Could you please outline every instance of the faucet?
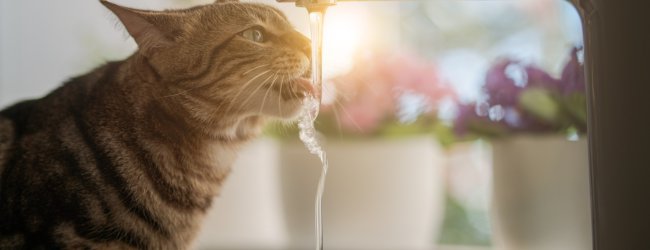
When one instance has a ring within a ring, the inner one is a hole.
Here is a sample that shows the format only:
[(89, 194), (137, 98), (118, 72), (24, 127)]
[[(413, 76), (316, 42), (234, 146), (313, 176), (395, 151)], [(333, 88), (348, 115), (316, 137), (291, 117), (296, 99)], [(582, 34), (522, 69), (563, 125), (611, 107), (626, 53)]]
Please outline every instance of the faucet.
[(325, 11), (327, 7), (332, 6), (336, 4), (337, 0), (277, 0), (277, 2), (295, 2), (296, 6), (301, 7), (305, 7), (308, 11), (309, 12), (323, 12)]
[[(323, 12), (330, 6), (336, 5), (337, 2), (341, 2), (362, 1), (394, 1), (392, 0), (275, 0), (278, 2), (295, 2), (296, 6), (301, 7), (305, 7), (310, 13), (313, 12)], [(398, 1), (400, 0), (395, 0)], [(577, 0), (572, 0), (575, 1)]]

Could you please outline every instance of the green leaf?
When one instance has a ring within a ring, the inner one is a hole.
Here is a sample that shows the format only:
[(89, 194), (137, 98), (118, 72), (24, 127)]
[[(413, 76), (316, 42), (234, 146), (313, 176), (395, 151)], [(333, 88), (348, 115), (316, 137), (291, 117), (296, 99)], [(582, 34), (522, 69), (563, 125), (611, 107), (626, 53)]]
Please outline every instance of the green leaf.
[(556, 99), (552, 93), (548, 90), (536, 88), (531, 88), (533, 89), (528, 89), (522, 92), (519, 99), (519, 103), (521, 107), (524, 111), (528, 112), (532, 115), (549, 123), (554, 124), (559, 124), (561, 121), (561, 105)]
[(574, 93), (569, 95), (564, 98), (565, 107), (567, 111), (574, 121), (578, 123), (577, 126), (580, 127), (586, 127), (587, 121), (587, 109), (586, 98), (585, 94), (581, 93)]
[(451, 125), (447, 125), (442, 123), (437, 123), (434, 127), (433, 135), (440, 143), (443, 147), (448, 148), (461, 139), (457, 137), (455, 133), (454, 134), (453, 128)]

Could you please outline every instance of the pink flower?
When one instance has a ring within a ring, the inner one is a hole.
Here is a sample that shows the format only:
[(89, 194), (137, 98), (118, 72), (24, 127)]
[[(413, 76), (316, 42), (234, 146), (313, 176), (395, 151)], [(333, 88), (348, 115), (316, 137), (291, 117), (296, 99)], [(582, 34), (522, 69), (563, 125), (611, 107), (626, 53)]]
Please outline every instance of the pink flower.
[(380, 52), (358, 58), (352, 70), (346, 74), (331, 79), (330, 84), (334, 84), (337, 95), (337, 102), (331, 107), (324, 107), (324, 113), (335, 113), (342, 129), (366, 134), (377, 131), (386, 122), (394, 121), (400, 109), (399, 104), (400, 99), (407, 93), (425, 97), (427, 109), (432, 112), (436, 110), (440, 101), (448, 97), (455, 99), (455, 95), (451, 87), (445, 84), (441, 84), (438, 75), (435, 65), (414, 55), (406, 53)]

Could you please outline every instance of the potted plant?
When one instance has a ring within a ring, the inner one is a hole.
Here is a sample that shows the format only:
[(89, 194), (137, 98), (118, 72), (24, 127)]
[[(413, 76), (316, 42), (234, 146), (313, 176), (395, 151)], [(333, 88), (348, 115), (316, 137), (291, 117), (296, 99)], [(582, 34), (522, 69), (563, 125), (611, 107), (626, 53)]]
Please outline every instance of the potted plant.
[[(357, 58), (355, 65), (349, 72), (326, 82), (320, 116), (315, 122), (330, 165), (324, 197), (323, 212), (325, 243), (328, 247), (346, 249), (426, 249), (434, 245), (442, 219), (444, 195), (441, 162), (444, 158), (439, 145), (433, 136), (437, 123), (436, 112), (442, 99), (455, 97), (452, 90), (438, 79), (435, 65), (413, 54), (389, 52), (379, 52)], [(292, 247), (308, 247), (314, 244), (313, 208), (317, 182), (320, 172), (321, 165), (317, 158), (310, 154), (299, 141), (284, 138), (280, 144), (280, 174), (286, 219)], [(285, 134), (290, 135), (298, 134), (293, 131)]]
[(484, 88), (486, 96), (482, 101), (459, 106), (453, 129), (460, 138), (486, 138), (491, 140), (493, 152), (493, 190), (492, 209), (494, 240), (496, 245), (505, 249), (591, 249), (590, 199), (589, 190), (589, 170), (586, 140), (583, 135), (586, 131), (587, 119), (584, 76), (581, 60), (581, 49), (575, 47), (571, 52), (570, 58), (559, 77), (554, 77), (538, 67), (507, 59), (500, 60), (491, 67), (487, 73)]

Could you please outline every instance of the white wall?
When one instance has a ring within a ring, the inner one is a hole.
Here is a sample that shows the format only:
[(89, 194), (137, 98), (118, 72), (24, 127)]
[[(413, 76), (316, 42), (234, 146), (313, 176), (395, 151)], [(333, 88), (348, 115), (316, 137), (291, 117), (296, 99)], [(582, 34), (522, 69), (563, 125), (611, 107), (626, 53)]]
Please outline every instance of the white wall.
[(127, 42), (121, 32), (114, 29), (114, 23), (98, 1), (76, 0), (64, 1), (12, 1), (4, 0), (2, 10), (1, 59), (2, 73), (0, 80), (2, 91), (0, 98), (0, 107), (20, 99), (38, 97), (48, 92), (70, 77), (80, 74), (108, 60), (113, 60), (125, 57), (133, 50), (134, 46), (132, 42)]

